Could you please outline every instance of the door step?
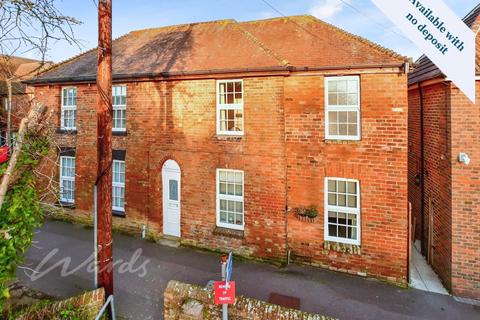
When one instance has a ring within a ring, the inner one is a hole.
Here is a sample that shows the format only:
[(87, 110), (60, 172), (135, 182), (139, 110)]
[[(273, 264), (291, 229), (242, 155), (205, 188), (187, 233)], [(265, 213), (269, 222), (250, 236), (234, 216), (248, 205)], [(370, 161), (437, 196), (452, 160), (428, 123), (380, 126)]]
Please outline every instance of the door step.
[(174, 248), (178, 248), (180, 245), (180, 238), (167, 236), (164, 236), (164, 238), (159, 240), (158, 241), (159, 244), (165, 246), (171, 247)]

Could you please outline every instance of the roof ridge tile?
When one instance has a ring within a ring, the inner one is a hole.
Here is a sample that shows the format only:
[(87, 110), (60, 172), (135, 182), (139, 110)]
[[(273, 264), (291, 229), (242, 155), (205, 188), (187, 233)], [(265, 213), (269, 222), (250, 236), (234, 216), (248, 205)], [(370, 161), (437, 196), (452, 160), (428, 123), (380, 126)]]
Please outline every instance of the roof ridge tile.
[(148, 28), (133, 30), (126, 34), (130, 34), (148, 31), (159, 31), (163, 29), (167, 30), (170, 29), (178, 28), (183, 27), (189, 27), (198, 25), (213, 24), (233, 24), (238, 22), (234, 19), (221, 19), (217, 20), (186, 23), (157, 27)]

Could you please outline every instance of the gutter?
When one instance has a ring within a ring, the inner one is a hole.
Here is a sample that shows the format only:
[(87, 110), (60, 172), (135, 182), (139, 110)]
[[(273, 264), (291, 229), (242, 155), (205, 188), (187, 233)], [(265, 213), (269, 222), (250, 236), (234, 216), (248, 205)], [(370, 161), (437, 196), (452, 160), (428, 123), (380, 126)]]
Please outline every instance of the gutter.
[[(294, 72), (317, 71), (340, 70), (352, 70), (378, 68), (404, 68), (409, 65), (403, 62), (402, 63), (388, 64), (377, 64), (355, 65), (333, 66), (311, 67), (306, 66), (302, 67), (288, 66), (277, 66), (258, 68), (237, 68), (215, 69), (192, 71), (158, 72), (160, 73), (151, 72), (147, 73), (113, 74), (112, 79), (115, 80), (123, 80), (144, 79), (149, 80), (166, 79), (174, 77), (203, 76), (221, 75), (239, 73), (258, 73), (265, 72), (286, 73), (286, 75)], [(96, 76), (89, 76), (70, 77), (43, 79), (31, 79), (23, 82), (31, 85), (40, 84), (67, 83), (78, 82), (96, 82)]]
[[(187, 76), (209, 76), (219, 74), (239, 73), (270, 72), (288, 72), (291, 67), (279, 66), (274, 67), (235, 69), (216, 69), (192, 71), (161, 72), (155, 73), (156, 72), (140, 73), (134, 73), (112, 74), (112, 80), (139, 79), (148, 79), (152, 80), (160, 78), (164, 78)], [(46, 84), (53, 83), (76, 82), (96, 82), (96, 76), (80, 76), (78, 77), (71, 77), (43, 79), (31, 79), (24, 82), (28, 84)]]

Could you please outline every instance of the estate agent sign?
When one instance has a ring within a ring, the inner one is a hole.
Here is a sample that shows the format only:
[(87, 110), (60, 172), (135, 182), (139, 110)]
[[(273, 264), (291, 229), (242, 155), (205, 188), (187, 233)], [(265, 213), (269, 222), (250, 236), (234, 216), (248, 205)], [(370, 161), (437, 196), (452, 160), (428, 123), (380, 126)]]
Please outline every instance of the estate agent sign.
[(442, 0), (372, 0), (376, 5), (414, 44), (420, 48), (425, 55), (432, 60), (445, 75), (458, 86), (470, 100), (475, 103), (475, 35), (469, 27), (460, 19), (456, 15)]

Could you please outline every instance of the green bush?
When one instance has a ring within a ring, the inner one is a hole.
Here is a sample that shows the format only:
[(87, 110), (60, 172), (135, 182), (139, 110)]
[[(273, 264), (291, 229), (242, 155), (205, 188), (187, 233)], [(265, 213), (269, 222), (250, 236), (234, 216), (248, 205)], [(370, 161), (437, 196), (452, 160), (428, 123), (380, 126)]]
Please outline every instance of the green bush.
[(83, 320), (87, 319), (86, 311), (70, 303), (65, 306), (59, 311), (51, 307), (56, 301), (44, 300), (30, 306), (12, 313), (6, 315), (5, 318), (9, 320), (13, 320), (28, 314), (28, 319), (55, 320)]
[[(25, 142), (17, 162), (16, 169), (16, 173), (21, 173), (16, 182), (8, 191), (5, 197), (3, 205), (0, 212), (0, 237), (0, 314), (2, 311), (5, 300), (9, 298), (9, 291), (6, 285), (7, 281), (15, 278), (15, 271), (17, 266), (23, 262), (24, 255), (32, 242), (35, 228), (40, 227), (43, 222), (43, 214), (37, 194), (33, 169), (48, 152), (49, 144), (46, 138), (42, 140), (32, 139), (25, 137)], [(8, 163), (5, 163), (0, 166), (0, 176), (4, 174)]]

